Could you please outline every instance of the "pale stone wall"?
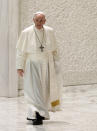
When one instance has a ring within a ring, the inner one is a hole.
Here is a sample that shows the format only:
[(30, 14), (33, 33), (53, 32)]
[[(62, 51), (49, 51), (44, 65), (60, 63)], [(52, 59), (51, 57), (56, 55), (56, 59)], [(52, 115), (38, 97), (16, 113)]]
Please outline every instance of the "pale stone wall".
[(20, 31), (28, 26), (32, 24), (32, 19), (33, 13), (40, 10), (45, 12), (45, 13), (47, 17), (47, 24), (55, 29), (55, 32), (58, 43), (58, 45), (60, 49), (61, 61), (62, 66), (63, 65), (64, 85), (71, 85), (84, 84), (97, 83), (97, 0), (20, 0), (20, 17), (19, 21), (20, 25), (19, 27)]
[(12, 97), (16, 97), (18, 93), (17, 92), (17, 86), (16, 69), (16, 62), (15, 64), (16, 59), (15, 55), (16, 49), (16, 42), (18, 38), (18, 0), (0, 0), (0, 96)]

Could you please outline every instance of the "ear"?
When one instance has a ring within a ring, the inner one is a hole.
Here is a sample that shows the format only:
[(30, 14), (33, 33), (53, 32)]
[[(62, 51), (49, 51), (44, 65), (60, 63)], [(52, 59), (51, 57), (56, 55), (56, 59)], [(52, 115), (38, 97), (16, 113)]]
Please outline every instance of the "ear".
[(35, 23), (35, 19), (33, 18), (34, 23)]
[(44, 23), (45, 25), (46, 20), (45, 18)]

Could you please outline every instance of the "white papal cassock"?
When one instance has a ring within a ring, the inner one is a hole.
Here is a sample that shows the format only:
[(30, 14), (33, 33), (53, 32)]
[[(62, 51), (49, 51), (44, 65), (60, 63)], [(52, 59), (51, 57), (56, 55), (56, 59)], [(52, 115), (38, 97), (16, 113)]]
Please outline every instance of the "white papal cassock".
[[(24, 71), (24, 94), (27, 101), (28, 106), (28, 110), (27, 117), (31, 119), (35, 119), (35, 112), (37, 111), (39, 112), (41, 116), (43, 116), (47, 119), (49, 119), (49, 115), (48, 110), (57, 110), (60, 105), (60, 89), (62, 85), (59, 68), (58, 68), (57, 64), (59, 60), (58, 51), (55, 38), (53, 29), (47, 26), (45, 26), (41, 29), (40, 30), (35, 27), (35, 25), (33, 25), (29, 27), (22, 31), (16, 47), (17, 48), (16, 63), (16, 68), (19, 69), (23, 69)], [(44, 37), (42, 45), (44, 46), (43, 52), (41, 52), (40, 45), (41, 47), (39, 40), (42, 41), (43, 35), (43, 31), (44, 33)], [(36, 34), (36, 32), (39, 38), (40, 39), (37, 38)]]

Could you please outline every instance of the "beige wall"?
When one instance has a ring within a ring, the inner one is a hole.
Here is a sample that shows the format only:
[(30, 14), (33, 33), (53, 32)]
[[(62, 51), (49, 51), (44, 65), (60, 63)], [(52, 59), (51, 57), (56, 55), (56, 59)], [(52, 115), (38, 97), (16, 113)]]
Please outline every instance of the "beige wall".
[(16, 97), (18, 93), (17, 88), (17, 82), (16, 73), (16, 69), (15, 65), (16, 65), (15, 61), (16, 42), (18, 38), (18, 0), (0, 0), (0, 96), (12, 97)]
[(32, 24), (32, 17), (33, 13), (40, 10), (45, 12), (45, 13), (47, 17), (47, 24), (55, 29), (56, 36), (60, 50), (61, 60), (61, 64), (63, 65), (64, 79), (64, 85), (71, 85), (84, 84), (97, 83), (97, 0), (20, 0), (20, 12), (19, 27), (20, 31), (26, 27)]

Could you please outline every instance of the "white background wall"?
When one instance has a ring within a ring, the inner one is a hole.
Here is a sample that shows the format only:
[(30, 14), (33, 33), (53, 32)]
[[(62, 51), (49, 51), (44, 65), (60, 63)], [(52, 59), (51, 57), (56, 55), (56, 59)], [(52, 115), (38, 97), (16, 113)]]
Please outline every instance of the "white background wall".
[[(32, 24), (32, 19), (33, 13), (40, 10), (45, 12), (45, 13), (47, 17), (47, 24), (55, 29), (55, 32), (58, 43), (60, 50), (61, 59), (61, 63), (63, 66), (64, 81), (64, 85), (69, 85), (86, 84), (97, 83), (97, 0), (42, 0), (19, 0), (19, 4), (17, 0), (0, 0), (0, 96), (6, 96), (10, 97), (18, 95), (17, 94), (17, 87), (15, 64), (15, 57), (16, 49), (15, 49), (18, 36), (18, 28), (19, 30), (19, 34), (22, 29), (23, 29), (27, 27)], [(20, 89), (22, 86), (22, 81), (23, 80), (19, 79), (19, 82), (21, 86)], [(19, 26), (18, 24), (19, 21)]]
[(0, 30), (3, 30), (1, 31), (0, 32), (0, 95), (2, 92), (2, 95), (6, 95), (7, 97), (8, 93), (8, 36), (7, 38), (8, 34), (8, 18), (7, 11), (8, 13), (8, 8), (7, 4), (8, 6), (8, 1), (5, 2), (4, 0), (0, 0)]
[(17, 96), (17, 84), (16, 77), (15, 60), (15, 55), (16, 47), (15, 49), (17, 39), (18, 37), (18, 0), (0, 0), (0, 96), (14, 97)]
[(55, 29), (56, 36), (60, 50), (61, 60), (61, 64), (63, 65), (64, 79), (64, 85), (69, 85), (86, 84), (97, 83), (97, 0), (21, 0), (20, 3), (20, 17), (19, 21), (20, 25), (19, 27), (20, 31), (25, 28), (32, 24), (32, 19), (33, 13), (40, 10), (45, 12), (45, 13), (47, 17), (47, 24)]

